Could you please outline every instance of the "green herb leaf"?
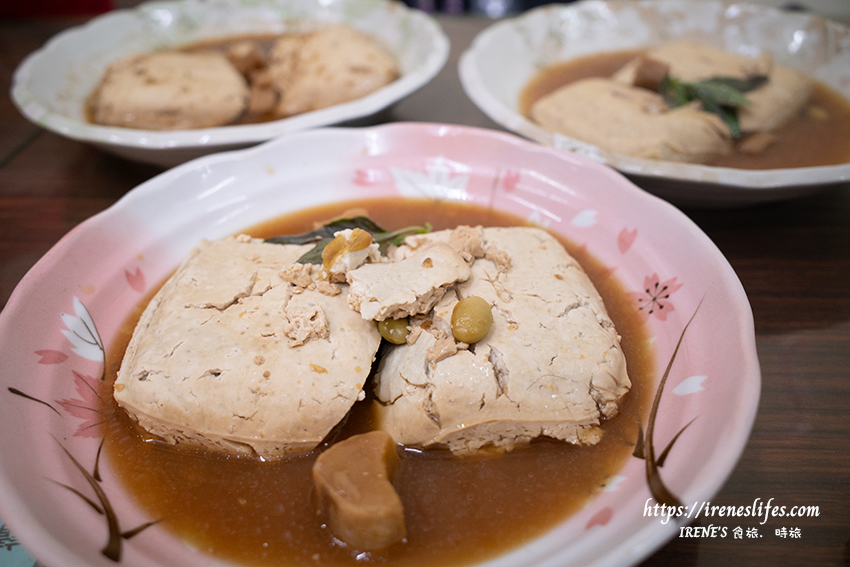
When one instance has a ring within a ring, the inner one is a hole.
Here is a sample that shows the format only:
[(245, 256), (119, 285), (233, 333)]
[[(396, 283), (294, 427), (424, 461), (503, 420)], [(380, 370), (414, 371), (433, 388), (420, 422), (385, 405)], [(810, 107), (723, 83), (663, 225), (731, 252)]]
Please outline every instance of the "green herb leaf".
[(751, 103), (743, 93), (750, 91), (760, 86), (767, 80), (767, 76), (758, 75), (742, 79), (731, 77), (716, 77), (694, 82), (683, 81), (669, 76), (662, 80), (659, 91), (668, 106), (674, 108), (696, 101), (700, 101), (704, 110), (720, 117), (729, 128), (732, 136), (736, 138), (741, 136), (740, 124), (738, 119), (737, 108)]
[(703, 104), (709, 103), (713, 105), (735, 107), (742, 106), (750, 103), (743, 93), (734, 88), (723, 83), (707, 80), (694, 83), (697, 94), (697, 98), (703, 102)]
[(273, 237), (266, 240), (267, 243), (284, 244), (307, 244), (313, 242), (318, 242), (324, 239), (332, 239), (334, 234), (339, 231), (347, 229), (361, 228), (373, 235), (387, 231), (366, 217), (358, 216), (358, 217), (339, 219), (333, 221), (315, 230), (294, 235), (285, 235)]
[(390, 244), (400, 245), (407, 236), (430, 232), (432, 226), (428, 223), (422, 226), (413, 226), (390, 232), (383, 228), (367, 217), (359, 216), (357, 217), (335, 220), (315, 230), (294, 235), (283, 235), (266, 239), (267, 243), (282, 244), (302, 244), (316, 243), (316, 245), (298, 259), (296, 263), (307, 264), (322, 264), (322, 253), (324, 249), (333, 239), (335, 233), (342, 230), (359, 228), (370, 233), (374, 242), (378, 243), (380, 251), (384, 253)]
[(768, 79), (768, 75), (753, 75), (745, 78), (727, 77), (712, 77), (709, 81), (726, 85), (742, 93), (748, 92), (757, 88), (764, 84)]
[(692, 102), (695, 98), (695, 93), (688, 83), (668, 76), (662, 80), (659, 88), (659, 92), (662, 96), (666, 104), (671, 108), (676, 108)]
[(713, 99), (705, 99), (703, 102), (703, 108), (707, 111), (717, 115), (728, 127), (733, 138), (739, 138), (741, 135), (740, 125), (737, 114), (737, 108), (732, 106), (726, 106), (718, 104)]
[(400, 229), (396, 231), (373, 234), (373, 240), (378, 243), (382, 253), (384, 253), (390, 244), (400, 246), (407, 236), (418, 234), (428, 233), (432, 231), (432, 226), (427, 222), (421, 226), (413, 226)]
[(300, 257), (296, 262), (300, 264), (322, 264), (323, 262), (322, 254), (324, 249), (332, 240), (332, 238), (327, 238), (317, 242), (316, 246), (311, 249)]

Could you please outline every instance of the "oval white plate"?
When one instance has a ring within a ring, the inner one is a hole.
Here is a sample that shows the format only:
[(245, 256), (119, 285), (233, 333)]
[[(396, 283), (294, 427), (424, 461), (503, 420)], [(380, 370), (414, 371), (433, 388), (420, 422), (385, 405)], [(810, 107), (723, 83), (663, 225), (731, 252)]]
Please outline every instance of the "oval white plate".
[[(23, 61), (13, 76), (12, 99), (21, 112), (30, 120), (61, 135), (97, 146), (104, 150), (131, 159), (170, 167), (201, 155), (258, 144), (277, 136), (315, 127), (363, 121), (427, 84), (444, 66), (449, 54), (449, 42), (436, 20), (395, 0), (183, 0), (144, 3), (133, 9), (114, 11), (95, 18), (84, 25), (60, 33)], [(84, 105), (111, 62), (133, 53), (189, 44), (207, 39), (249, 34), (283, 33), (311, 26), (317, 22), (342, 22), (378, 37), (396, 56), (402, 71), (402, 78), (360, 99), (273, 122), (179, 131), (151, 131), (94, 125), (86, 121)]]
[[(620, 280), (648, 324), (660, 395), (654, 428), (642, 425), (658, 456), (682, 429), (660, 472), (662, 482), (685, 504), (710, 499), (731, 473), (748, 439), (758, 406), (760, 378), (751, 311), (743, 288), (726, 260), (703, 232), (676, 208), (636, 187), (615, 171), (586, 159), (492, 131), (440, 125), (397, 124), (365, 129), (322, 129), (299, 133), (249, 149), (204, 157), (163, 173), (133, 190), (112, 207), (81, 224), (58, 243), (23, 279), (0, 316), (0, 352), (4, 369), (0, 379), (0, 514), (20, 540), (46, 564), (68, 567), (123, 565), (130, 567), (224, 565), (190, 548), (155, 524), (130, 539), (119, 535), (153, 520), (136, 506), (99, 455), (98, 412), (87, 411), (92, 383), (101, 375), (103, 350), (127, 316), (156, 283), (165, 278), (200, 239), (223, 237), (279, 215), (324, 203), (380, 196), (420, 197), (466, 201), (518, 214), (587, 247)], [(538, 539), (492, 561), (488, 565), (628, 565), (636, 563), (677, 533), (677, 522), (643, 515), (650, 498), (645, 460), (633, 457), (588, 506)], [(121, 561), (110, 561), (101, 552), (112, 533)], [(112, 512), (100, 515), (83, 497)], [(663, 386), (659, 381), (671, 359), (672, 366)], [(97, 464), (101, 478), (91, 478)]]
[(641, 48), (684, 36), (734, 52), (755, 55), (766, 49), (774, 54), (776, 62), (799, 69), (850, 98), (850, 28), (814, 15), (788, 12), (766, 6), (717, 0), (586, 0), (572, 4), (543, 6), (512, 19), (497, 22), (479, 34), (460, 58), (459, 71), (464, 91), (483, 112), (505, 128), (545, 145), (577, 153), (618, 169), (646, 189), (677, 204), (703, 206), (741, 205), (785, 199), (807, 194), (850, 179), (850, 163), (841, 165), (756, 171), (640, 159), (605, 151), (592, 145), (542, 129), (519, 113), (518, 102), (522, 89), (537, 72), (558, 62), (595, 53)]

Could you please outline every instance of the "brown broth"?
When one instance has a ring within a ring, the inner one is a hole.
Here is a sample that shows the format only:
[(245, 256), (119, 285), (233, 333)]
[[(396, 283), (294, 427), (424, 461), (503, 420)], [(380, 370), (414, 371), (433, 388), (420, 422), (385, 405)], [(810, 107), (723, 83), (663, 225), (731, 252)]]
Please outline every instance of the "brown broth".
[[(594, 447), (578, 447), (554, 441), (540, 441), (502, 455), (456, 457), (442, 450), (404, 451), (394, 481), (404, 503), (409, 540), (368, 556), (368, 561), (398, 566), (457, 566), (491, 558), (531, 540), (581, 508), (630, 457), (638, 434), (638, 426), (648, 410), (655, 369), (644, 323), (618, 280), (584, 248), (562, 239), (566, 247), (582, 263), (604, 298), (606, 306), (619, 331), (633, 386), (616, 417), (605, 423), (603, 440)], [(312, 503), (311, 467), (316, 453), (269, 463), (249, 458), (229, 458), (145, 441), (123, 411), (114, 406), (105, 429), (105, 454), (124, 485), (150, 517), (197, 549), (239, 564), (264, 567), (297, 565), (352, 566), (362, 563), (350, 550), (335, 544), (317, 519)], [(494, 226), (527, 225), (520, 217), (467, 204), (405, 199), (378, 199), (359, 203), (377, 223), (391, 229), (430, 221), (436, 230), (464, 224)], [(299, 212), (245, 231), (261, 238), (313, 229), (315, 221), (349, 215), (344, 203)], [(104, 399), (111, 399), (111, 386), (135, 323), (144, 308), (144, 301), (127, 321), (119, 338), (109, 351)], [(371, 421), (370, 398), (357, 404), (339, 434), (343, 437), (369, 429)]]
[[(850, 102), (842, 95), (820, 82), (816, 82), (810, 99), (792, 119), (773, 133), (777, 135), (777, 141), (760, 154), (752, 154), (736, 151), (712, 161), (707, 165), (755, 170), (835, 165), (850, 162)], [(540, 72), (532, 78), (520, 94), (519, 107), (521, 113), (530, 118), (530, 107), (539, 99), (565, 85), (578, 80), (593, 77), (608, 77), (641, 52), (632, 50), (606, 53), (578, 58), (556, 64)]]

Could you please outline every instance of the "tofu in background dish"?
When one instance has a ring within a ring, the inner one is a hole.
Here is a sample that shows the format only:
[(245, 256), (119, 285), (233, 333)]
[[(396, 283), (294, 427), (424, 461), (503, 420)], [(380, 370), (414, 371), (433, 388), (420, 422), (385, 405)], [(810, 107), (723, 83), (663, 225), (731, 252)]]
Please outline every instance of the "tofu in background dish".
[(749, 102), (735, 108), (741, 133), (748, 135), (756, 133), (769, 140), (773, 132), (799, 113), (811, 95), (815, 82), (796, 70), (775, 64), (770, 53), (753, 58), (732, 53), (693, 41), (679, 40), (647, 49), (609, 77), (594, 77), (575, 80), (541, 97), (531, 105), (529, 116), (544, 128), (596, 146), (605, 150), (639, 158), (703, 164), (731, 154), (735, 149), (735, 139), (729, 127), (719, 116), (705, 109), (699, 99), (671, 109), (657, 90), (664, 76), (687, 82), (693, 82), (716, 78), (745, 79), (764, 76), (767, 80), (754, 89), (742, 93)]
[(571, 83), (540, 99), (532, 106), (531, 117), (545, 128), (597, 146), (606, 150), (641, 158), (694, 163), (704, 163), (715, 157), (732, 151), (732, 138), (726, 125), (717, 116), (702, 111), (692, 105), (669, 109), (660, 94), (645, 89), (621, 84), (606, 78), (590, 78)]
[(328, 107), (360, 98), (396, 80), (401, 74), (393, 55), (376, 39), (349, 26), (341, 25), (330, 25), (317, 31), (301, 34), (285, 35), (278, 40), (272, 50), (269, 71), (273, 84), (281, 95), (275, 114), (283, 117)]
[(743, 79), (755, 75), (765, 75), (769, 78), (763, 85), (744, 94), (751, 103), (738, 109), (741, 130), (746, 132), (770, 131), (780, 126), (797, 113), (809, 98), (813, 88), (813, 80), (797, 70), (774, 63), (771, 53), (765, 53), (758, 57), (748, 57), (709, 46), (698, 42), (682, 40), (661, 45), (648, 50), (646, 56), (669, 65), (670, 75), (686, 81), (696, 81), (716, 77), (731, 77)]
[(245, 79), (224, 55), (216, 53), (195, 53), (162, 52), (132, 56), (110, 65), (102, 82), (89, 103), (93, 122), (104, 125), (151, 130), (174, 130), (204, 128), (224, 125), (238, 118), (247, 108), (249, 91)]

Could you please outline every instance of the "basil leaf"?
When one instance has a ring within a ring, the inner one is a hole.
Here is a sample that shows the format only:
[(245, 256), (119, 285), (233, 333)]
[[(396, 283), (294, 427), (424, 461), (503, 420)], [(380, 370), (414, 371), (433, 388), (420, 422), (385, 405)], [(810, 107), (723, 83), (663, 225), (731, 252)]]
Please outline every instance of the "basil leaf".
[(315, 230), (294, 235), (282, 235), (266, 239), (266, 242), (278, 244), (306, 244), (320, 241), (324, 239), (333, 238), (334, 233), (342, 230), (349, 229), (360, 228), (372, 234), (382, 233), (387, 231), (366, 217), (358, 216), (358, 217), (339, 219), (333, 221)]
[(659, 88), (659, 92), (669, 108), (676, 108), (695, 101), (700, 101), (704, 110), (720, 117), (730, 130), (731, 135), (735, 138), (742, 136), (736, 108), (750, 104), (749, 99), (743, 94), (760, 86), (768, 80), (766, 75), (756, 75), (742, 79), (731, 77), (716, 77), (694, 82), (683, 81), (669, 76), (662, 80)]
[(671, 108), (675, 108), (687, 104), (695, 99), (694, 94), (686, 82), (667, 76), (662, 81), (659, 88), (659, 92), (662, 96), (666, 104)]
[(768, 75), (753, 75), (745, 78), (725, 77), (712, 77), (709, 81), (726, 85), (742, 93), (751, 91), (763, 85), (768, 79)]
[(334, 239), (332, 238), (327, 238), (320, 241), (315, 246), (300, 257), (296, 262), (300, 264), (323, 264), (322, 253), (326, 246)]
[(381, 253), (384, 253), (390, 244), (400, 246), (407, 236), (431, 232), (432, 228), (430, 224), (426, 222), (423, 226), (414, 226), (408, 227), (391, 232), (386, 232), (376, 235), (373, 234), (373, 240), (378, 243)]
[(359, 216), (357, 217), (335, 220), (315, 230), (294, 235), (283, 235), (270, 238), (264, 242), (279, 244), (302, 244), (317, 243), (314, 247), (300, 257), (296, 262), (302, 264), (323, 264), (322, 253), (325, 247), (333, 240), (335, 233), (347, 229), (359, 228), (370, 233), (374, 242), (379, 243), (379, 249), (383, 254), (391, 244), (400, 245), (406, 237), (415, 234), (431, 232), (431, 226), (428, 222), (421, 226), (413, 226), (389, 232), (367, 217)]
[(703, 101), (703, 106), (705, 110), (718, 116), (726, 124), (730, 131), (731, 137), (738, 139), (741, 135), (741, 131), (737, 113), (737, 109), (733, 106), (727, 106), (718, 104), (709, 98)]
[(751, 102), (744, 96), (742, 92), (732, 87), (722, 83), (707, 80), (694, 83), (697, 93), (697, 98), (702, 101), (705, 106), (706, 102), (712, 106), (727, 106), (732, 107), (743, 106)]

